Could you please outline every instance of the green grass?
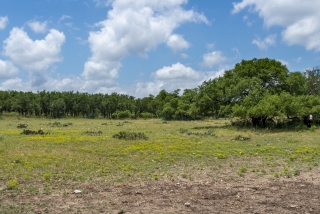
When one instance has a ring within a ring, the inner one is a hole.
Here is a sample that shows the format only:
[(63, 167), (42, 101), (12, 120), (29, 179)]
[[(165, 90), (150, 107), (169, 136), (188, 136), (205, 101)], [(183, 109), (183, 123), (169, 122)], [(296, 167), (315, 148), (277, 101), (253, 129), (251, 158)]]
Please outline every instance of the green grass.
[[(320, 153), (320, 138), (319, 129), (315, 128), (311, 130), (303, 129), (296, 131), (277, 131), (234, 128), (228, 125), (229, 121), (223, 120), (187, 121), (163, 121), (159, 119), (121, 121), (117, 120), (93, 119), (76, 119), (70, 118), (58, 120), (27, 118), (4, 117), (0, 122), (0, 184), (7, 185), (7, 189), (14, 190), (24, 189), (34, 193), (51, 194), (51, 186), (58, 186), (74, 182), (136, 182), (142, 180), (158, 180), (167, 179), (173, 181), (179, 177), (196, 179), (198, 175), (205, 172), (215, 176), (242, 177), (252, 174), (259, 176), (270, 176), (274, 178), (284, 177), (299, 176), (302, 172), (310, 170), (311, 166), (318, 166)], [(120, 133), (142, 133), (145, 137), (132, 140), (124, 140), (112, 137)], [(22, 129), (16, 128), (20, 124), (27, 124), (29, 130), (43, 130), (44, 135), (35, 134), (31, 135), (21, 134)]]

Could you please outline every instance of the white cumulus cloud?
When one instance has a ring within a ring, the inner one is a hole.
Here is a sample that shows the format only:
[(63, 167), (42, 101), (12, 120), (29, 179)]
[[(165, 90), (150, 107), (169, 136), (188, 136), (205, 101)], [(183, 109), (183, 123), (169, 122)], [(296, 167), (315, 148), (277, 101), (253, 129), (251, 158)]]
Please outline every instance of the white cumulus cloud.
[(154, 73), (152, 75), (155, 79), (160, 80), (179, 80), (184, 81), (187, 79), (192, 80), (199, 79), (200, 75), (199, 73), (194, 70), (190, 67), (186, 67), (186, 66), (178, 62), (179, 63), (174, 64), (171, 66), (166, 66), (158, 70)]
[(271, 34), (273, 35), (270, 35), (264, 39), (262, 40), (259, 38), (253, 40), (252, 43), (253, 44), (257, 45), (257, 47), (261, 50), (267, 50), (269, 46), (274, 46), (276, 42), (276, 34)]
[(11, 90), (13, 89), (19, 91), (31, 91), (35, 92), (39, 90), (56, 91), (80, 91), (81, 87), (83, 86), (84, 82), (81, 78), (76, 76), (71, 75), (63, 78), (54, 78), (46, 76), (47, 77), (45, 77), (47, 81), (45, 84), (37, 85), (34, 84), (33, 79), (25, 80), (20, 79), (22, 78), (14, 78), (8, 79), (3, 81), (0, 87), (0, 90)]
[(7, 79), (9, 79), (17, 76), (19, 71), (19, 69), (15, 66), (14, 66), (12, 62), (8, 61), (4, 61), (0, 60), (0, 80)]
[(299, 45), (304, 46), (307, 50), (311, 50), (320, 51), (320, 15), (319, 11), (320, 5), (320, 1), (316, 0), (267, 0), (243, 0), (238, 3), (233, 3), (234, 7), (232, 13), (237, 13), (247, 8), (258, 13), (260, 17), (264, 19), (264, 23), (267, 27), (276, 26), (281, 26), (285, 28), (282, 32), (282, 37), (285, 42), (289, 45)]
[(31, 21), (30, 22), (29, 20), (28, 25), (35, 33), (45, 33), (47, 29), (47, 22)]
[[(139, 82), (134, 86), (135, 88), (135, 96), (138, 97), (142, 97), (140, 98), (146, 97), (151, 94), (152, 95), (156, 95), (163, 89), (165, 89), (161, 87), (164, 85), (163, 83), (158, 81), (159, 82)], [(166, 91), (169, 91), (167, 88)], [(174, 90), (177, 89), (176, 87)]]
[(48, 81), (46, 73), (47, 70), (53, 63), (61, 61), (62, 59), (59, 54), (60, 54), (62, 44), (65, 42), (65, 37), (63, 33), (58, 31), (52, 28), (43, 40), (37, 40), (33, 41), (23, 29), (14, 27), (11, 31), (10, 35), (4, 42), (3, 50), (4, 55), (9, 57), (14, 64), (21, 66), (25, 70), (29, 71), (29, 77), (33, 86), (39, 86)]
[(187, 88), (194, 88), (201, 84), (204, 79), (207, 79), (207, 75), (204, 72), (196, 71), (190, 67), (184, 65), (179, 62), (169, 66), (165, 66), (162, 68), (151, 74), (153, 81), (147, 82), (140, 82), (135, 85), (135, 96), (140, 97), (144, 97), (150, 94), (156, 95), (163, 89), (169, 92), (174, 90), (179, 89), (183, 90)]
[(7, 25), (9, 20), (7, 16), (3, 16), (5, 17), (0, 17), (0, 30), (5, 28)]
[(53, 91), (79, 91), (79, 90), (84, 83), (84, 82), (81, 78), (76, 76), (70, 75), (70, 76), (60, 79), (48, 78), (49, 81), (46, 83), (46, 87), (48, 87), (43, 89), (45, 89)]
[(216, 65), (219, 65), (227, 60), (227, 56), (226, 58), (221, 51), (214, 51), (210, 53), (208, 53), (203, 55), (203, 62), (202, 64), (207, 67), (211, 67), (210, 68)]
[[(118, 71), (121, 66), (121, 60), (131, 54), (136, 53), (142, 56), (146, 56), (147, 52), (155, 48), (159, 45), (168, 42), (170, 38), (176, 34), (172, 32), (182, 24), (188, 22), (203, 22), (209, 24), (205, 16), (192, 10), (185, 10), (182, 6), (188, 0), (155, 0), (151, 1), (143, 0), (138, 1), (134, 0), (114, 0), (112, 3), (112, 8), (108, 13), (107, 19), (96, 24), (100, 29), (97, 31), (91, 31), (88, 40), (92, 55), (85, 64), (82, 76), (85, 80), (101, 80), (110, 81), (118, 76)], [(187, 48), (188, 44), (182, 36), (178, 36), (179, 41), (176, 45), (169, 42), (172, 48), (179, 49), (183, 49)], [(102, 85), (106, 83), (101, 82)]]
[(174, 51), (180, 51), (178, 50), (188, 49), (190, 45), (189, 44), (188, 42), (184, 40), (184, 38), (180, 35), (175, 34), (170, 36), (167, 42), (167, 46), (169, 47)]
[(29, 83), (23, 82), (23, 80), (19, 78), (11, 78), (13, 79), (9, 79), (1, 83), (0, 90), (11, 90), (13, 89), (17, 91), (29, 91), (30, 88), (28, 84)]
[(37, 40), (33, 41), (23, 29), (19, 28), (13, 28), (10, 33), (10, 35), (4, 42), (4, 55), (9, 57), (15, 63), (30, 71), (42, 71), (47, 70), (50, 65), (63, 59), (59, 56), (62, 44), (65, 42), (65, 37), (63, 33), (58, 31), (54, 29), (51, 29), (49, 34), (42, 40)]
[[(145, 97), (149, 95), (149, 94), (156, 95), (163, 89), (169, 92), (179, 89), (182, 91), (185, 89), (190, 89), (195, 88), (202, 84), (206, 80), (212, 79), (223, 75), (225, 70), (232, 68), (230, 66), (226, 66), (216, 71), (209, 71), (207, 72), (197, 71), (190, 67), (184, 65), (178, 62), (179, 63), (174, 64), (170, 66), (165, 66), (150, 75), (154, 80), (147, 82), (138, 82), (131, 88), (135, 88), (133, 95), (137, 97)], [(128, 90), (129, 94), (132, 94), (132, 90)]]

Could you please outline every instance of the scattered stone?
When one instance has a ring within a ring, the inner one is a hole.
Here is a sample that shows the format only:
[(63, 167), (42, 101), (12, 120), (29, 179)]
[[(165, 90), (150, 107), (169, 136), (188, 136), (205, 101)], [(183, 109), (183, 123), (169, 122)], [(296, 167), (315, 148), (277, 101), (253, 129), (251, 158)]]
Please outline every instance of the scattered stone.
[(82, 193), (82, 191), (80, 190), (74, 190), (74, 193), (77, 194)]
[(8, 188), (5, 186), (0, 186), (0, 191), (6, 190)]
[(297, 205), (290, 205), (291, 208), (297, 208)]
[(189, 207), (191, 204), (188, 202), (187, 201), (184, 205), (187, 207)]

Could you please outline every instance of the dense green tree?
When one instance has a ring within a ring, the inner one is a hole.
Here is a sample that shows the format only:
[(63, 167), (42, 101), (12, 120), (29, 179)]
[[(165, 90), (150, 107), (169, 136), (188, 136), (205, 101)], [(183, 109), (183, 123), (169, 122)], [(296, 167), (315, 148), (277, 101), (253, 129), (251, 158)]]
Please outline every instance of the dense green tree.
[(204, 81), (202, 85), (200, 86), (199, 87), (199, 92), (196, 98), (197, 100), (196, 105), (203, 116), (213, 116), (218, 117), (220, 112), (221, 106), (230, 104), (230, 95), (226, 83), (228, 79), (220, 77), (221, 78), (211, 79), (213, 80)]
[(300, 72), (290, 72), (285, 82), (285, 91), (293, 95), (303, 95), (307, 93), (306, 77)]
[(40, 105), (42, 112), (46, 117), (50, 116), (50, 114), (51, 108), (50, 110), (51, 102), (51, 93), (44, 90), (45, 91), (38, 91), (39, 101), (40, 99)]
[(51, 114), (53, 118), (61, 118), (66, 116), (66, 105), (64, 99), (60, 98), (56, 99), (51, 102)]
[(228, 94), (231, 107), (234, 116), (245, 117), (251, 118), (253, 125), (257, 125), (259, 120), (264, 126), (267, 119), (281, 114), (279, 106), (280, 106), (278, 95), (286, 88), (286, 81), (289, 75), (288, 69), (278, 61), (266, 58), (264, 59), (242, 60), (243, 61), (235, 65), (234, 69), (226, 71), (226, 75), (222, 78), (228, 84), (224, 85), (231, 91)]
[(320, 96), (320, 66), (317, 66), (310, 70), (306, 70), (304, 73), (304, 74), (306, 78), (306, 89), (308, 94), (311, 94)]

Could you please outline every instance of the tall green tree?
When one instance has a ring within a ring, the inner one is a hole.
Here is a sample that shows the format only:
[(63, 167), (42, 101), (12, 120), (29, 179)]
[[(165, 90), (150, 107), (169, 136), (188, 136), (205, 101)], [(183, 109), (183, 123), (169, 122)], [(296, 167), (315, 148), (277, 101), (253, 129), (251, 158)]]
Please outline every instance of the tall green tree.
[(306, 70), (304, 73), (304, 74), (306, 78), (306, 89), (308, 94), (311, 94), (320, 96), (320, 66), (317, 66), (310, 70)]
[(281, 114), (280, 109), (280, 101), (279, 96), (282, 91), (286, 89), (287, 85), (287, 79), (289, 75), (289, 72), (285, 65), (282, 65), (281, 62), (269, 58), (257, 59), (255, 58), (251, 60), (243, 60), (239, 63), (235, 65), (233, 69), (226, 71), (224, 76), (219, 81), (225, 82), (221, 92), (224, 96), (226, 103), (224, 104), (232, 106), (228, 109), (231, 109), (234, 116), (251, 118), (253, 125), (257, 125), (260, 120), (262, 125), (265, 125), (267, 118), (273, 117)]

